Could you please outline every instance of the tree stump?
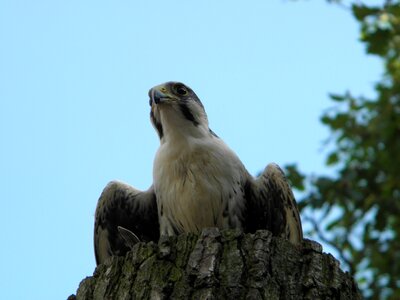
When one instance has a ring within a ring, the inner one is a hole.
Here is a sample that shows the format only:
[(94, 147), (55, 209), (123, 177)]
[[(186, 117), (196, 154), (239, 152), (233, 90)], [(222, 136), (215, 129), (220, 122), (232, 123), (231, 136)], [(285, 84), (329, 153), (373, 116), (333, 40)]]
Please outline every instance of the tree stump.
[(175, 237), (162, 237), (158, 243), (139, 243), (124, 257), (112, 257), (105, 263), (97, 267), (92, 277), (88, 277), (81, 282), (76, 295), (71, 295), (68, 299), (86, 300), (97, 299), (261, 299), (352, 299), (361, 299), (361, 295), (353, 279), (339, 268), (339, 263), (332, 255), (322, 253), (322, 246), (313, 241), (305, 240), (300, 247), (296, 247), (286, 240), (274, 237), (269, 231), (260, 230), (253, 234), (244, 234), (239, 230), (219, 230), (214, 227), (202, 231), (200, 235), (186, 234)]

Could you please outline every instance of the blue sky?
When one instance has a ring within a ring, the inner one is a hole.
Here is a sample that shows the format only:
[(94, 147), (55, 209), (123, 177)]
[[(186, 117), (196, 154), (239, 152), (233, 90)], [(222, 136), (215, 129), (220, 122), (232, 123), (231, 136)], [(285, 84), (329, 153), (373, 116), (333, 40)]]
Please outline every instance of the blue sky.
[(94, 212), (98, 197), (106, 183), (113, 179), (120, 179), (144, 190), (152, 183), (152, 163), (158, 144), (158, 138), (149, 121), (148, 90), (153, 86), (169, 80), (179, 80), (193, 88), (201, 99), (208, 113), (211, 128), (233, 148), (252, 174), (256, 174), (272, 161), (282, 165), (296, 162), (302, 170), (311, 173), (326, 173), (322, 144), (329, 132), (318, 122), (323, 110), (332, 106), (327, 93), (350, 90), (355, 94), (372, 95), (373, 83), (383, 71), (379, 60), (366, 56), (363, 47), (358, 41), (358, 25), (347, 11), (320, 1), (241, 1), (227, 0), (177, 1), (39, 1), (0, 0), (0, 184), (3, 213), (0, 223), (3, 233), (0, 261), (2, 268), (0, 286), (4, 299), (63, 299), (75, 292), (81, 279), (92, 274), (95, 267), (92, 238)]

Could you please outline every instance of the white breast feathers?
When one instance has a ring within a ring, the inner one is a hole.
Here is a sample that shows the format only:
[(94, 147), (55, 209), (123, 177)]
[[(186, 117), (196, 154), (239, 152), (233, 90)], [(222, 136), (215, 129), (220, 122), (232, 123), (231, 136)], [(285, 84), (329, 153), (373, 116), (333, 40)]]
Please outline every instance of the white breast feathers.
[(221, 140), (211, 135), (207, 138), (194, 139), (185, 139), (180, 143), (165, 143), (161, 145), (156, 155), (153, 172), (154, 176), (154, 185), (157, 201), (160, 224), (161, 235), (172, 235), (184, 232), (197, 232), (206, 227), (217, 227), (221, 228), (236, 227), (241, 227), (240, 221), (240, 213), (243, 209), (244, 202), (243, 191), (241, 191), (243, 176), (246, 172), (243, 165), (234, 153)]

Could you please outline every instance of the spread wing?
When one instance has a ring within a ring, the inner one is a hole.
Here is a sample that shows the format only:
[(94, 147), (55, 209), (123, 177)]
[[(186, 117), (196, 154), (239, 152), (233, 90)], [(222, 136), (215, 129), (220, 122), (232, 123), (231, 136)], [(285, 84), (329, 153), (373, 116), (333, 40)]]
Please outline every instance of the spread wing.
[(130, 250), (128, 239), (132, 240), (139, 239), (142, 241), (157, 241), (159, 238), (159, 227), (157, 211), (156, 197), (154, 193), (153, 187), (146, 191), (142, 192), (124, 183), (116, 181), (111, 181), (104, 189), (98, 201), (95, 216), (94, 239), (95, 256), (97, 265), (103, 263), (108, 257), (116, 255), (121, 256)]
[(245, 188), (245, 195), (247, 207), (246, 231), (253, 232), (259, 229), (266, 229), (271, 231), (273, 235), (282, 237), (287, 239), (294, 244), (300, 244), (303, 238), (302, 227), (298, 209), (293, 193), (288, 183), (282, 170), (275, 164), (269, 164), (261, 175), (255, 180), (248, 182)]

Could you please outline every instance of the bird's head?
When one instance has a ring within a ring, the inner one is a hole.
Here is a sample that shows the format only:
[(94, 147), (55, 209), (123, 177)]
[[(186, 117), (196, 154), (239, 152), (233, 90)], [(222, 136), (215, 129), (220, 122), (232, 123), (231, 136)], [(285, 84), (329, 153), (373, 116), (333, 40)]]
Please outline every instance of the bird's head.
[(200, 100), (191, 88), (179, 82), (169, 82), (153, 87), (149, 92), (151, 111), (151, 121), (158, 133), (161, 140), (165, 135), (182, 134), (188, 136), (197, 136), (201, 134), (209, 132), (207, 116), (204, 108)]

